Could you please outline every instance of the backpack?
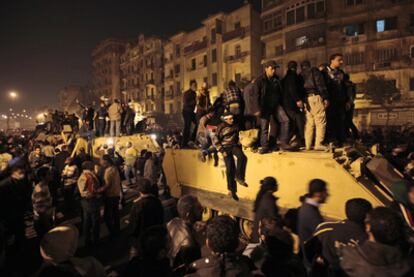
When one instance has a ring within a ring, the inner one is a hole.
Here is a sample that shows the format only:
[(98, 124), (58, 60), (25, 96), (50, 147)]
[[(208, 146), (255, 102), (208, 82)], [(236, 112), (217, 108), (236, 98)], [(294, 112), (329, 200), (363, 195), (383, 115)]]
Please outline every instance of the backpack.
[(93, 174), (89, 172), (84, 172), (86, 179), (85, 186), (85, 190), (89, 192), (91, 194), (97, 194), (97, 190), (99, 189), (100, 185), (100, 183), (97, 177)]

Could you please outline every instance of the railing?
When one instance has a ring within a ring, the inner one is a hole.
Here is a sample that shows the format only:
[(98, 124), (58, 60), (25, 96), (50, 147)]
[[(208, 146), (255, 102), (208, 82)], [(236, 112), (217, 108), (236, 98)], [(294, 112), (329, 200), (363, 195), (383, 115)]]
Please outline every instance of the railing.
[(240, 38), (244, 36), (246, 32), (246, 28), (245, 27), (241, 27), (231, 31), (227, 32), (222, 35), (222, 38), (223, 42), (227, 42), (228, 41), (236, 38)]
[(235, 62), (242, 59), (247, 56), (248, 56), (249, 52), (248, 51), (244, 51), (239, 54), (235, 55), (226, 56), (224, 60), (226, 61), (224, 62)]
[(201, 41), (194, 42), (190, 45), (184, 48), (184, 54), (186, 55), (191, 53), (197, 51), (207, 48), (208, 44), (208, 43), (207, 39), (205, 39)]

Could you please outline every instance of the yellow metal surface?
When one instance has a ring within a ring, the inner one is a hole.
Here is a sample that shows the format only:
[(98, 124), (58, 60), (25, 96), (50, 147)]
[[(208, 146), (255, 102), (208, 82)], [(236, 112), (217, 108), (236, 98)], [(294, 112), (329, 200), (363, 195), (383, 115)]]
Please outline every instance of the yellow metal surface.
[[(310, 152), (294, 152), (272, 153), (264, 155), (245, 151), (248, 160), (246, 174), (247, 188), (238, 185), (239, 202), (233, 201), (233, 205), (239, 205), (241, 201), (249, 202), (254, 201), (260, 185), (260, 180), (268, 175), (276, 178), (279, 184), (279, 188), (275, 195), (279, 197), (278, 205), (284, 209), (297, 208), (300, 204), (299, 198), (306, 193), (309, 181), (315, 178), (319, 178), (327, 182), (330, 196), (326, 204), (322, 205), (321, 210), (325, 217), (336, 219), (345, 219), (345, 202), (349, 199), (357, 197), (364, 198), (371, 202), (374, 206), (384, 205), (375, 195), (359, 182), (334, 159), (332, 153)], [(218, 167), (213, 167), (213, 160), (203, 163), (197, 159), (198, 150), (174, 149), (167, 149), (163, 164), (164, 171), (173, 196), (180, 197), (183, 186), (223, 195), (227, 194), (225, 166), (221, 156)], [(214, 209), (218, 208), (208, 207)]]

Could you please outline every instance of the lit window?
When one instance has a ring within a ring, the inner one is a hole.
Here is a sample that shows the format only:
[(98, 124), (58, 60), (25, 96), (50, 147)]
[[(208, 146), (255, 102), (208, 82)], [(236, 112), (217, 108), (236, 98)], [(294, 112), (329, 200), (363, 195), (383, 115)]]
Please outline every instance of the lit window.
[(376, 21), (376, 29), (378, 33), (381, 32), (397, 29), (398, 21), (397, 22), (397, 17), (389, 17), (391, 18), (380, 19)]
[(410, 91), (414, 91), (414, 78), (410, 78), (409, 83), (410, 81)]
[(296, 39), (296, 46), (299, 47), (305, 45), (308, 40), (307, 36), (302, 36), (297, 38)]

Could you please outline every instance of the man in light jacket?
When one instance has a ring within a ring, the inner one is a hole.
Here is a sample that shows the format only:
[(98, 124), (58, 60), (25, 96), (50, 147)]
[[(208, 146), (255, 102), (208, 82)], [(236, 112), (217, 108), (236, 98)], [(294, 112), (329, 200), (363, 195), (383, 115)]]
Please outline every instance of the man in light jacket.
[(108, 114), (110, 121), (110, 135), (111, 137), (116, 136), (120, 136), (121, 122), (121, 117), (122, 109), (118, 99), (115, 99), (113, 103), (111, 105), (108, 110)]

